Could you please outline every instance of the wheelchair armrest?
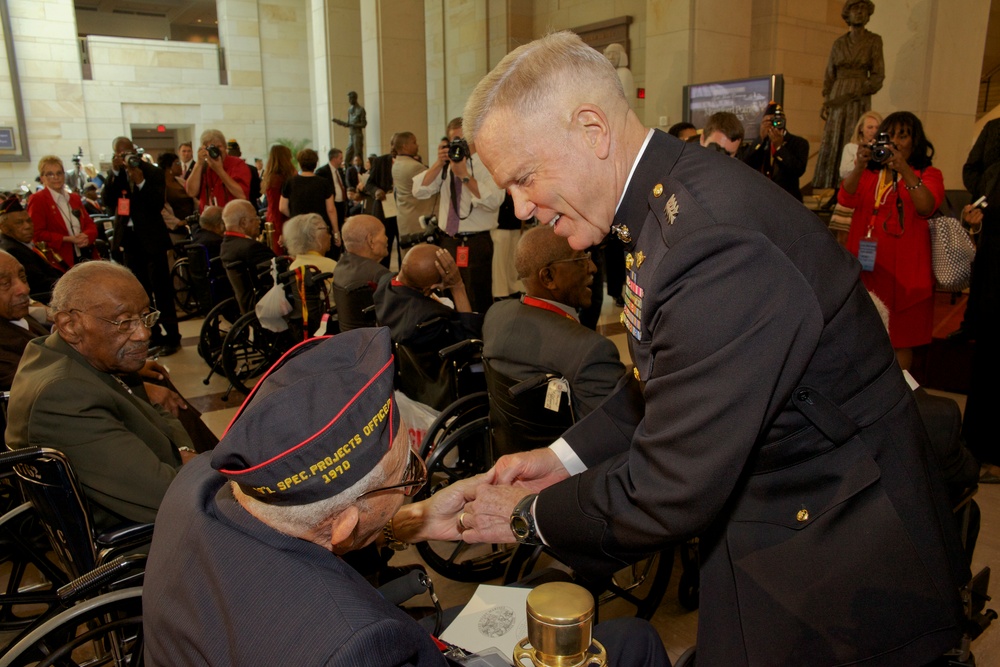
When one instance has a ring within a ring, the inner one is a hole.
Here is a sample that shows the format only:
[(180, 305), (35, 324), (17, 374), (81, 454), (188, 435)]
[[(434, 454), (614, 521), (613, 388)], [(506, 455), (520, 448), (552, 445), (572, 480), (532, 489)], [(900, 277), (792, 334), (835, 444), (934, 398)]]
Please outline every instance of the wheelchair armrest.
[(148, 524), (135, 524), (126, 526), (110, 531), (103, 533), (97, 536), (95, 542), (98, 549), (115, 548), (120, 548), (125, 545), (134, 543), (139, 544), (144, 542), (148, 542), (152, 535), (154, 524), (150, 523)]
[(29, 447), (20, 449), (7, 451), (0, 453), (0, 468), (7, 468), (13, 465), (33, 460), (41, 454), (42, 449), (39, 447)]
[(403, 576), (393, 580), (378, 588), (379, 593), (392, 605), (397, 606), (422, 593), (426, 592), (428, 588), (426, 571), (414, 570)]
[(466, 348), (476, 346), (481, 349), (483, 344), (481, 340), (477, 339), (467, 339), (454, 344), (453, 344), (439, 350), (439, 355), (443, 360), (453, 356), (458, 352), (463, 350)]
[(131, 555), (121, 556), (91, 571), (59, 588), (57, 594), (62, 602), (72, 602), (83, 597), (121, 578), (123, 574), (136, 569), (145, 568), (146, 554), (133, 554)]

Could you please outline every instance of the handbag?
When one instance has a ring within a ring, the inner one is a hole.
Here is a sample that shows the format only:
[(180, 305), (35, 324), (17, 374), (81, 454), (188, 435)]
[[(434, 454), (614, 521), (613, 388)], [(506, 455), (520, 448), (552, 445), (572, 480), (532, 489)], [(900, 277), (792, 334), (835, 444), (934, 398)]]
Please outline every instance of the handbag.
[(975, 256), (976, 249), (968, 233), (958, 219), (940, 214), (927, 220), (930, 232), (932, 265), (934, 276), (939, 288), (945, 291), (956, 292), (966, 289), (970, 285), (972, 263)]
[(276, 260), (272, 259), (271, 273), (274, 284), (255, 306), (255, 312), (262, 326), (267, 329), (274, 332), (286, 331), (289, 327), (285, 317), (291, 313), (293, 307), (286, 297), (284, 287), (278, 279)]

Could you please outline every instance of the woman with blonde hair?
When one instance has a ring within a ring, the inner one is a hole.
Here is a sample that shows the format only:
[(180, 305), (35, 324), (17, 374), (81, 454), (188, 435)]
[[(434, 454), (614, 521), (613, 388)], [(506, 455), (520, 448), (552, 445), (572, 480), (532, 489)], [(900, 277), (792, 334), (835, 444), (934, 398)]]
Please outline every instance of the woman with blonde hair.
[(292, 161), (292, 155), (289, 147), (279, 144), (274, 144), (271, 148), (261, 179), (261, 186), (266, 195), (267, 203), (267, 214), (266, 219), (274, 225), (275, 232), (272, 238), (272, 250), (279, 255), (284, 254), (279, 244), (286, 216), (280, 210), (281, 191), (285, 183), (297, 173)]
[[(34, 225), (34, 243), (46, 243), (44, 252), (51, 262), (55, 258), (71, 268), (77, 261), (93, 259), (93, 248), (99, 232), (87, 212), (79, 195), (68, 191), (65, 185), (65, 173), (62, 160), (54, 155), (46, 155), (41, 158), (38, 164), (39, 175), (43, 188), (29, 197), (27, 209)], [(49, 252), (55, 253), (52, 258), (48, 257)]]
[[(846, 178), (852, 173), (859, 146), (870, 146), (874, 140), (883, 119), (879, 113), (874, 111), (866, 111), (859, 119), (855, 126), (850, 142), (846, 143), (843, 148), (839, 170), (840, 180)], [(853, 210), (837, 203), (834, 208), (830, 221), (829, 228), (834, 234), (840, 244), (844, 246), (850, 228)]]

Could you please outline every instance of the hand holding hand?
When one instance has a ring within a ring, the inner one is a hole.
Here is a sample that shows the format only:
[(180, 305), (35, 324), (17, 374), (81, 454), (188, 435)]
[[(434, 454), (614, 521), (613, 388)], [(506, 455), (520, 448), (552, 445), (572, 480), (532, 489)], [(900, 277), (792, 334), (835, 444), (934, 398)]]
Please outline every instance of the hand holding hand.
[(501, 457), (492, 470), (487, 473), (487, 478), (493, 483), (501, 485), (509, 485), (537, 492), (569, 477), (569, 473), (554, 452), (549, 447), (538, 449)]
[(525, 489), (512, 486), (500, 486), (488, 483), (477, 485), (474, 490), (474, 497), (465, 505), (462, 523), (465, 529), (461, 532), (461, 540), (471, 543), (489, 543), (500, 544), (517, 542), (510, 526), (510, 518), (514, 508), (522, 499), (531, 494)]

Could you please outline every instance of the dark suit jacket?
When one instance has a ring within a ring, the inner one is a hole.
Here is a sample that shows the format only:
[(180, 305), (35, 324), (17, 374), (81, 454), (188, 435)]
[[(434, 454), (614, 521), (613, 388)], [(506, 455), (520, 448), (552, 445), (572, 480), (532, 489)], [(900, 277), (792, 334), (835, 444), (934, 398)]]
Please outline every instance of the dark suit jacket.
[(248, 199), (256, 208), (258, 206), (261, 195), (261, 178), (258, 170), (254, 164), (246, 163), (250, 173), (250, 181)]
[(6, 391), (10, 389), (19, 363), (27, 344), (33, 339), (39, 336), (48, 335), (49, 331), (29, 316), (25, 319), (30, 328), (26, 329), (8, 320), (0, 318), (0, 390)]
[(64, 272), (54, 267), (44, 258), (34, 251), (15, 239), (0, 233), (0, 248), (9, 253), (24, 267), (28, 281), (30, 292), (33, 297), (47, 303), (52, 289), (56, 281), (62, 276)]
[(483, 357), (489, 360), (494, 369), (516, 380), (526, 380), (548, 371), (563, 376), (569, 383), (577, 418), (583, 417), (597, 407), (615, 388), (625, 371), (615, 344), (605, 337), (564, 316), (524, 304), (519, 300), (507, 299), (496, 303), (487, 311), (483, 327)]
[[(337, 171), (339, 172), (341, 185), (343, 190), (342, 194), (343, 200), (338, 202), (335, 198), (335, 205), (338, 217), (340, 227), (345, 223), (347, 205), (348, 201), (347, 196), (348, 183), (344, 168), (339, 168)], [(334, 184), (334, 192), (336, 196), (336, 184), (331, 166), (328, 161), (328, 163), (316, 169), (315, 175), (322, 177)]]
[[(241, 312), (247, 312), (254, 300), (254, 290), (259, 290), (263, 284), (257, 280), (258, 270), (257, 266), (275, 257), (274, 253), (267, 246), (252, 239), (239, 236), (234, 236), (227, 234), (221, 243), (219, 256), (226, 270), (241, 307)], [(243, 271), (230, 271), (229, 266), (235, 262), (243, 262)], [(249, 285), (244, 284), (244, 276), (249, 276), (253, 283)]]
[[(806, 170), (809, 151), (809, 142), (805, 138), (786, 132), (783, 143), (776, 153), (771, 178), (776, 184), (801, 202), (803, 198), (799, 186), (799, 180)], [(762, 169), (770, 157), (770, 141), (766, 139), (756, 143), (744, 154), (743, 158), (746, 163), (758, 171)]]
[[(186, 465), (163, 501), (145, 573), (143, 619), (146, 663), (152, 667), (164, 665), (312, 665), (384, 667), (393, 666), (445, 666), (445, 661), (428, 633), (397, 607), (390, 604), (342, 559), (315, 543), (285, 535), (255, 519), (237, 503), (225, 478), (211, 468), (208, 454)], [(309, 593), (296, 596), (291, 610), (289, 590)]]
[[(72, 267), (76, 260), (73, 244), (63, 241), (63, 237), (70, 235), (65, 221), (48, 187), (29, 196), (27, 209), (34, 225), (34, 242), (44, 241), (50, 248), (58, 253), (67, 266)], [(98, 230), (83, 206), (81, 197), (74, 193), (69, 196), (69, 205), (71, 210), (80, 212), (80, 230), (88, 236), (91, 247), (97, 239)]]
[(382, 202), (375, 198), (376, 192), (379, 189), (388, 194), (393, 190), (392, 167), (392, 155), (386, 154), (372, 159), (369, 177), (363, 189), (368, 198), (365, 201), (365, 212), (374, 216), (381, 220), (385, 219)]
[(66, 453), (93, 507), (95, 520), (100, 528), (107, 528), (125, 519), (140, 522), (152, 522), (162, 499), (181, 462), (177, 446), (192, 446), (190, 438), (179, 421), (167, 412), (150, 404), (141, 385), (129, 393), (109, 374), (98, 371), (56, 334), (29, 342), (11, 390), (6, 441), (12, 449), (34, 446), (52, 447)]
[[(471, 338), (481, 338), (483, 315), (476, 313), (461, 313), (409, 287), (395, 282), (391, 273), (382, 277), (374, 296), (378, 325), (389, 327), (393, 342), (411, 347), (418, 351), (437, 349)], [(427, 326), (417, 326), (435, 320), (439, 321)]]
[(587, 571), (606, 572), (671, 543), (699, 534), (701, 567), (698, 660), (711, 665), (832, 665), (872, 659), (868, 664), (926, 664), (956, 644), (960, 611), (957, 589), (968, 575), (942, 484), (928, 466), (926, 435), (879, 316), (859, 279), (860, 267), (809, 210), (788, 201), (785, 194), (735, 161), (656, 131), (638, 163), (614, 220), (630, 229), (626, 252), (645, 256), (631, 271), (625, 321), (639, 382), (631, 380), (563, 437), (589, 469), (541, 492), (536, 502), (537, 524), (550, 545), (568, 562)]
[[(117, 177), (110, 169), (102, 193), (102, 201), (112, 214), (116, 216), (112, 249), (116, 252), (123, 247), (126, 254), (138, 253), (147, 258), (162, 255), (172, 247), (168, 231), (162, 216), (165, 199), (165, 176), (162, 170), (143, 161), (139, 165), (145, 179), (141, 188), (130, 186), (125, 168), (119, 170)], [(118, 203), (121, 198), (130, 200), (129, 216), (117, 216)], [(130, 217), (133, 225), (131, 229), (127, 227)]]

